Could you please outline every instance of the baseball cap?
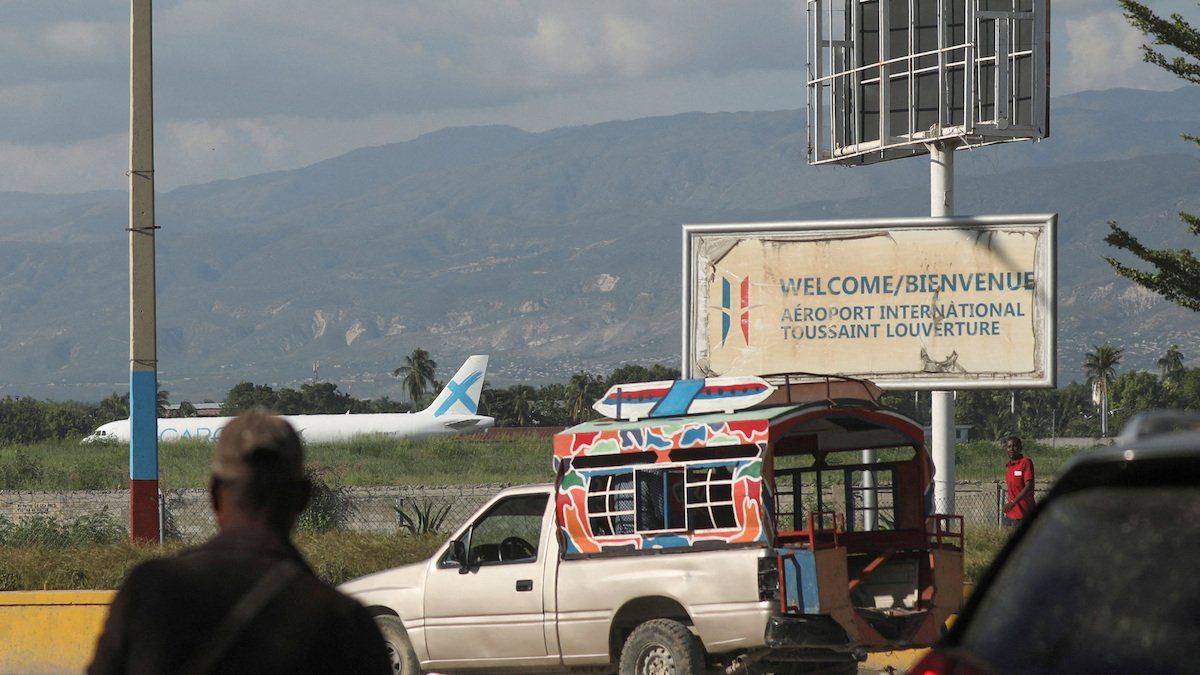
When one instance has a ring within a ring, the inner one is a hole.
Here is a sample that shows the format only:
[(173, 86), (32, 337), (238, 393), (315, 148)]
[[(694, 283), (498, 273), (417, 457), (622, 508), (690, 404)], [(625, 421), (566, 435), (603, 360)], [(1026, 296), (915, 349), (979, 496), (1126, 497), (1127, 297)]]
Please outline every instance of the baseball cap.
[(216, 478), (224, 480), (236, 480), (250, 478), (261, 472), (270, 473), (276, 480), (300, 479), (304, 477), (302, 443), (297, 433), (287, 421), (262, 409), (255, 409), (239, 415), (222, 429), (214, 450), (212, 472)]

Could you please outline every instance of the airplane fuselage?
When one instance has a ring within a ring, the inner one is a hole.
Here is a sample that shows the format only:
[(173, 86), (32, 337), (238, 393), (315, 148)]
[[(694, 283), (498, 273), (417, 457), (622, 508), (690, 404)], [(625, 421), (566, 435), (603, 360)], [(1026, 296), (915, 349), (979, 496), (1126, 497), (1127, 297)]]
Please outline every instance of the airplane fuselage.
[[(494, 421), (490, 416), (446, 414), (438, 416), (416, 413), (373, 413), (369, 414), (348, 414), (284, 415), (307, 443), (341, 442), (360, 436), (376, 436), (392, 438), (422, 438), (483, 430), (492, 426)], [(161, 418), (157, 420), (159, 442), (168, 442), (193, 439), (215, 442), (223, 428), (234, 417), (195, 417), (191, 418)], [(129, 419), (107, 423), (84, 441), (90, 442), (103, 441), (126, 442), (130, 440)]]
[[(310, 414), (283, 416), (307, 443), (338, 442), (361, 436), (374, 436), (390, 438), (417, 438), (480, 431), (493, 426), (493, 418), (476, 414), (482, 391), (488, 359), (487, 355), (471, 355), (463, 364), (428, 407), (417, 413)], [(214, 441), (219, 437), (221, 430), (234, 417), (195, 417), (191, 418), (158, 418), (157, 433), (160, 443), (191, 439)], [(102, 425), (82, 442), (129, 442), (131, 438), (130, 419), (123, 419)]]

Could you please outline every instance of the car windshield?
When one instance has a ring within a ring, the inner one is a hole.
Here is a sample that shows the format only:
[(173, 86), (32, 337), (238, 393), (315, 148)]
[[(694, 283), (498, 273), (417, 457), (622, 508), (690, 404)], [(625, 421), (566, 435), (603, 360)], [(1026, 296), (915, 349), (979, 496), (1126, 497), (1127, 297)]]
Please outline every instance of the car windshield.
[(1200, 579), (1196, 561), (1200, 559), (1200, 490), (1193, 486), (1113, 487), (1091, 488), (1048, 502), (997, 576), (961, 635), (960, 645), (994, 673), (1104, 672), (1169, 673), (1191, 668), (1200, 662)]

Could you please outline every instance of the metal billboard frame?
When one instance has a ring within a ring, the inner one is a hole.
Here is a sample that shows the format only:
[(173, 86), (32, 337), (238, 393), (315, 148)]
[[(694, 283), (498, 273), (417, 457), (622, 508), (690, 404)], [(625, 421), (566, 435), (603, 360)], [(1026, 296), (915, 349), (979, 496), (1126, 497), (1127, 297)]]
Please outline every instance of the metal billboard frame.
[(961, 145), (976, 146), (1049, 137), (1050, 0), (807, 0), (807, 134), (809, 163), (866, 164), (925, 153), (929, 143), (952, 140)]
[[(1000, 229), (1004, 226), (1043, 226), (1045, 238), (1044, 248), (1038, 254), (1035, 266), (1039, 280), (1035, 306), (1044, 308), (1042, 317), (1035, 317), (1041, 335), (1034, 361), (1041, 367), (1042, 377), (1014, 377), (1006, 379), (952, 378), (924, 378), (908, 380), (884, 378), (875, 381), (882, 389), (894, 391), (1055, 388), (1057, 379), (1056, 329), (1057, 307), (1057, 214), (1021, 214), (930, 218), (922, 217), (685, 225), (682, 229), (681, 358), (682, 378), (694, 377), (696, 331), (700, 323), (699, 308), (692, 307), (697, 296), (698, 274), (695, 264), (695, 243), (705, 236), (721, 235), (746, 236), (814, 232), (822, 230), (850, 231), (943, 228)], [(872, 373), (827, 373), (872, 379)]]

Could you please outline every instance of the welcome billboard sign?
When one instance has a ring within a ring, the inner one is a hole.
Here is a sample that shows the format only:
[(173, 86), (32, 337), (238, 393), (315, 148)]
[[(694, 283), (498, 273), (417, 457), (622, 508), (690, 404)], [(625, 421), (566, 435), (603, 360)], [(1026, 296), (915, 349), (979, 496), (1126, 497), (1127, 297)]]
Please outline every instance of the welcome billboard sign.
[(1055, 214), (948, 218), (924, 218), (684, 226), (683, 359), (685, 376), (763, 375), (788, 371), (868, 377), (888, 389), (947, 389), (1053, 387), (1055, 350)]

